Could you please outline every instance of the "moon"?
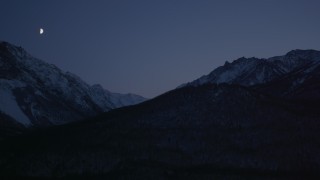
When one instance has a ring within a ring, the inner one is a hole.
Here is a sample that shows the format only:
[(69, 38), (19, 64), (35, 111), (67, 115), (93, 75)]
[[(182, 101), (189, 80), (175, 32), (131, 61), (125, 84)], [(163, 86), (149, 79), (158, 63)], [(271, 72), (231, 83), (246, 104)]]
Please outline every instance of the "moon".
[(40, 35), (44, 33), (44, 29), (42, 28), (40, 28), (40, 32), (39, 30)]

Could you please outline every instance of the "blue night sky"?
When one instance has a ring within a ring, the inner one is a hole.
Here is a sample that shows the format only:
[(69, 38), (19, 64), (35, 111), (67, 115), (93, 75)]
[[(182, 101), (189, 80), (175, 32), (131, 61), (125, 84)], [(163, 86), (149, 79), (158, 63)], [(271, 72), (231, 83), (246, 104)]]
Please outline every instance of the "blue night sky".
[[(265, 58), (277, 55), (282, 55), (293, 49), (320, 49), (320, 1), (316, 0), (219, 0), (144, 0), (55, 0), (1, 0), (0, 11), (0, 39), (23, 47), (33, 55), (62, 69), (78, 75), (90, 84), (98, 83), (110, 91), (124, 93), (136, 93), (150, 98), (172, 89), (185, 82), (191, 81), (211, 71), (225, 62), (244, 56)], [(39, 27), (44, 27), (45, 34), (39, 35)]]

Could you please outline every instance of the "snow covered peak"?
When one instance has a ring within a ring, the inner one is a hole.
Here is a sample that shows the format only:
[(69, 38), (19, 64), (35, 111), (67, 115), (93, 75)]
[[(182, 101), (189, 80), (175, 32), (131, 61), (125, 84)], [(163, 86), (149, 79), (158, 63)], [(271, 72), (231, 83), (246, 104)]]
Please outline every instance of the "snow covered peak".
[(3, 53), (5, 52), (15, 56), (17, 59), (18, 60), (23, 60), (23, 59), (32, 57), (26, 50), (21, 47), (16, 46), (4, 41), (0, 42), (0, 49), (2, 52)]
[(12, 118), (17, 122), (27, 126), (44, 126), (57, 124), (61, 124), (77, 120), (119, 107), (139, 103), (146, 99), (140, 96), (134, 95), (129, 96), (121, 94), (112, 93), (106, 90), (100, 85), (90, 86), (79, 77), (69, 72), (64, 72), (54, 65), (45, 62), (39, 59), (33, 57), (22, 48), (18, 47), (6, 42), (0, 42), (0, 97), (5, 96), (8, 98), (1, 98), (0, 113)]
[(290, 51), (283, 56), (278, 56), (272, 57), (267, 60), (271, 61), (297, 61), (301, 60), (308, 61), (320, 61), (320, 51), (312, 50), (302, 50), (296, 49), (298, 50), (294, 50)]
[(249, 58), (242, 57), (230, 63), (226, 62), (224, 65), (217, 68), (207, 75), (201, 77), (193, 81), (179, 86), (178, 88), (186, 86), (196, 86), (208, 83), (219, 83), (238, 84), (247, 86), (259, 84), (268, 82), (285, 74), (302, 67), (311, 63), (320, 61), (320, 51), (312, 50), (294, 50), (289, 52), (283, 56), (276, 56), (271, 58), (265, 59), (261, 59), (253, 57)]
[(307, 50), (295, 49), (297, 50), (292, 50), (288, 52), (285, 56), (296, 56), (304, 58), (319, 58), (320, 56), (320, 51), (313, 50), (309, 49), (311, 50)]

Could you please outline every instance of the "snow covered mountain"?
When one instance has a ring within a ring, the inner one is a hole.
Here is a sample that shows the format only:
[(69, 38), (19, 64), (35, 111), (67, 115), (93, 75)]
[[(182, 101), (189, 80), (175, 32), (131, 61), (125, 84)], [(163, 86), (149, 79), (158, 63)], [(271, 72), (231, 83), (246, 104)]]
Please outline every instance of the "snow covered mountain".
[(33, 57), (22, 48), (13, 45), (6, 42), (0, 42), (0, 123), (6, 125), (10, 124), (10, 128), (16, 124), (22, 125), (26, 127), (34, 127), (63, 124), (68, 122), (77, 120), (96, 115), (102, 112), (108, 111), (115, 108), (139, 103), (145, 100), (143, 97), (132, 94), (120, 94), (110, 92), (104, 89), (99, 85), (95, 85), (91, 86), (72, 73), (64, 72), (55, 66)]
[[(6, 179), (27, 179), (32, 176), (40, 179), (59, 177), (63, 179), (77, 179), (86, 175), (92, 179), (240, 179), (306, 179), (310, 174), (318, 177), (310, 179), (320, 179), (320, 145), (319, 98), (314, 99), (318, 104), (312, 104), (301, 101), (284, 100), (274, 96), (265, 95), (252, 87), (224, 84), (206, 84), (197, 87), (189, 86), (173, 90), (148, 101), (132, 106), (112, 110), (94, 119), (66, 126), (59, 126), (53, 129), (35, 132), (2, 142), (0, 150), (0, 174)], [(280, 91), (277, 86), (272, 86), (274, 91)], [(320, 93), (318, 87), (314, 91)]]
[(320, 51), (312, 50), (293, 50), (282, 56), (278, 56), (266, 59), (250, 58), (245, 58), (243, 57), (236, 60), (231, 63), (227, 62), (224, 65), (217, 68), (207, 75), (205, 75), (191, 82), (184, 84), (178, 87), (189, 86), (196, 86), (208, 83), (220, 83), (237, 84), (247, 86), (260, 84), (272, 81), (283, 76), (284, 75), (297, 70), (306, 66), (315, 65), (320, 63)]
[[(92, 179), (249, 179), (320, 179), (320, 110), (320, 67), (318, 51), (300, 51), (293, 51), (282, 57), (271, 58), (267, 60), (249, 59), (244, 58), (218, 68), (224, 76), (215, 76), (218, 80), (201, 85), (191, 85), (175, 89), (150, 100), (137, 105), (111, 110), (96, 117), (81, 122), (33, 132), (1, 141), (0, 156), (0, 174), (6, 179), (27, 179), (31, 178), (42, 179), (60, 177), (64, 179), (78, 179), (86, 176)], [(238, 72), (244, 78), (236, 77), (222, 72)], [(269, 82), (250, 86), (251, 82), (257, 83), (267, 81)], [(256, 78), (253, 74), (262, 74), (261, 78)], [(242, 74), (235, 69), (243, 69)], [(221, 77), (228, 77), (223, 82)], [(219, 74), (217, 69), (213, 74)], [(231, 84), (241, 82), (243, 84)], [(0, 134), (2, 127), (0, 123)]]

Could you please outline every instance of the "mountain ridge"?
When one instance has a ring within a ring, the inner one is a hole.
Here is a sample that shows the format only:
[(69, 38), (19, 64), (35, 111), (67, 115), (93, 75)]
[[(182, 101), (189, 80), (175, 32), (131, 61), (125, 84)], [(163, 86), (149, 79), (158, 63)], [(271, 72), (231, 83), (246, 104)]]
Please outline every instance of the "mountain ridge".
[(0, 111), (26, 127), (33, 126), (44, 126), (62, 124), (96, 115), (114, 108), (139, 103), (147, 99), (141, 96), (130, 94), (123, 94), (113, 93), (105, 89), (100, 85), (89, 85), (76, 75), (69, 72), (64, 72), (54, 65), (45, 62), (39, 59), (35, 58), (22, 48), (13, 45), (7, 42), (0, 42), (0, 94), (1, 98)]
[(207, 83), (220, 83), (239, 84), (243, 85), (248, 86), (269, 82), (294, 70), (298, 67), (314, 62), (320, 62), (320, 51), (308, 49), (309, 50), (305, 50), (295, 49), (297, 50), (292, 50), (282, 56), (276, 56), (265, 59), (266, 58), (257, 58), (253, 57), (249, 58), (242, 57), (235, 60), (230, 63), (227, 60), (224, 65), (216, 68), (207, 75), (205, 75), (193, 81), (178, 86), (178, 88), (186, 86), (195, 86)]

